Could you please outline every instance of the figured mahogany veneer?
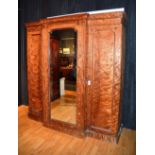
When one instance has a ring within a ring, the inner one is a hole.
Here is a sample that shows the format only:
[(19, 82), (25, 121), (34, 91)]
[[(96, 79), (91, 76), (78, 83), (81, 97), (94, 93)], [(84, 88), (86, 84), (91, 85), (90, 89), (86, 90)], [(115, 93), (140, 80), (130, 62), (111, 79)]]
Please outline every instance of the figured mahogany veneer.
[(28, 48), (27, 53), (27, 61), (28, 65), (27, 66), (28, 84), (28, 92), (29, 110), (29, 114), (30, 116), (40, 120), (42, 119), (42, 109), (41, 92), (40, 75), (40, 58), (41, 42), (41, 38), (40, 31), (31, 31), (33, 32), (29, 32), (27, 36), (27, 44)]
[[(110, 141), (117, 142), (120, 132), (121, 102), (123, 77), (124, 49), (124, 12), (114, 12), (112, 13), (106, 13), (92, 14), (84, 13), (66, 16), (44, 19), (37, 22), (29, 23), (27, 25), (27, 56), (28, 78), (29, 111), (29, 115), (34, 118), (42, 120), (45, 126), (69, 133), (75, 134), (81, 136), (87, 135)], [(69, 28), (74, 29), (77, 33), (77, 108), (76, 125), (62, 122), (51, 119), (50, 113), (51, 109), (50, 104), (50, 62), (51, 56), (49, 51), (50, 43), (50, 33), (55, 30), (62, 29), (67, 29)], [(91, 85), (87, 85), (87, 80), (91, 80)]]

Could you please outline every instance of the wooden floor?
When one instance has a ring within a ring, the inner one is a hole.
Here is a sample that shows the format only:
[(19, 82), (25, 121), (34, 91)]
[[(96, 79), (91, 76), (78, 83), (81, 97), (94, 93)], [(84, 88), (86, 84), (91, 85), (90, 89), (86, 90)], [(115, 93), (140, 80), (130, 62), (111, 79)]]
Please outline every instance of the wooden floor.
[(136, 132), (132, 130), (129, 130), (124, 128), (123, 130), (118, 144), (114, 144), (108, 143), (88, 137), (84, 138), (80, 138), (62, 133), (48, 128), (44, 127), (41, 122), (39, 122), (32, 120), (27, 116), (28, 108), (25, 106), (20, 106), (18, 109), (18, 122), (19, 120), (18, 127), (18, 144), (19, 148), (18, 149), (19, 155), (135, 155), (136, 137)]
[(65, 95), (53, 101), (52, 100), (51, 113), (51, 118), (53, 119), (62, 121), (67, 122), (72, 124), (76, 124), (76, 91), (71, 91), (65, 90)]

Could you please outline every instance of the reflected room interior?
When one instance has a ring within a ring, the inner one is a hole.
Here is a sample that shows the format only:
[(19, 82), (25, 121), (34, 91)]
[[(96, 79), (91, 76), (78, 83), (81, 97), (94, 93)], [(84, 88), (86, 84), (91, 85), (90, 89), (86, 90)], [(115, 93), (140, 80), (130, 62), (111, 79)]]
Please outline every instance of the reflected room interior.
[(76, 124), (76, 85), (77, 73), (76, 69), (77, 55), (77, 48), (76, 44), (77, 40), (77, 33), (72, 29), (65, 29), (61, 30), (55, 30), (50, 33), (50, 87), (51, 107), (51, 119), (65, 122), (73, 124)]

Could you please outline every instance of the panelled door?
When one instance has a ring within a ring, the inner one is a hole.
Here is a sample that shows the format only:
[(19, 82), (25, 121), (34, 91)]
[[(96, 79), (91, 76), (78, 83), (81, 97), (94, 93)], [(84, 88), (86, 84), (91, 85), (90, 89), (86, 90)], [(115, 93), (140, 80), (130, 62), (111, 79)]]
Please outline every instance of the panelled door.
[(91, 82), (92, 83), (89, 89), (88, 102), (90, 103), (89, 112), (90, 112), (89, 119), (89, 125), (90, 129), (98, 132), (110, 134), (114, 134), (117, 132), (118, 128), (119, 110), (120, 88), (120, 63), (121, 59), (120, 54), (121, 46), (121, 42), (120, 38), (121, 34), (120, 28), (115, 29), (115, 28), (111, 26), (111, 27), (99, 25), (90, 29), (89, 30), (89, 40), (88, 51), (90, 52), (88, 55), (89, 60), (88, 61), (88, 68), (92, 68), (89, 71), (88, 75)]

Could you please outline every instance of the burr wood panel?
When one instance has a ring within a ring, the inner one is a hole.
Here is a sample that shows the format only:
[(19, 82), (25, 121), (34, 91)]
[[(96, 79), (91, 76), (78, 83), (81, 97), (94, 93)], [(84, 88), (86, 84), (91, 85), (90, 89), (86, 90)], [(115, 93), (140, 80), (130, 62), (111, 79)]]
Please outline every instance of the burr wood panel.
[(102, 31), (97, 31), (92, 35), (92, 39), (93, 63), (93, 83), (92, 87), (94, 91), (93, 90), (92, 101), (92, 107), (91, 111), (92, 115), (91, 120), (91, 125), (96, 127), (98, 128), (102, 128), (108, 131), (111, 131), (112, 115), (113, 89), (113, 65), (114, 45), (114, 34), (112, 31), (108, 30), (104, 30)]
[(28, 79), (28, 88), (29, 106), (29, 116), (33, 117), (37, 119), (41, 119), (42, 115), (42, 110), (41, 93), (40, 76), (40, 48), (41, 48), (40, 44), (41, 38), (40, 33), (36, 32), (30, 33), (28, 31), (28, 48), (27, 57)]
[(120, 134), (120, 117), (121, 97), (122, 93), (121, 89), (123, 81), (123, 65), (124, 60), (123, 56), (124, 48), (123, 27), (123, 23), (122, 25), (123, 20), (121, 17), (116, 19), (111, 17), (109, 24), (109, 19), (101, 20), (99, 16), (96, 15), (95, 20), (92, 16), (88, 21), (88, 50), (87, 77), (88, 79), (92, 80), (92, 86), (87, 87), (87, 108), (88, 112), (87, 119), (87, 123), (88, 127), (86, 133), (90, 136), (96, 137), (97, 138), (101, 137), (101, 139), (107, 135), (111, 135), (111, 137), (116, 143)]

